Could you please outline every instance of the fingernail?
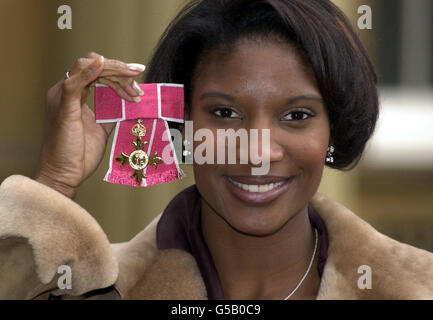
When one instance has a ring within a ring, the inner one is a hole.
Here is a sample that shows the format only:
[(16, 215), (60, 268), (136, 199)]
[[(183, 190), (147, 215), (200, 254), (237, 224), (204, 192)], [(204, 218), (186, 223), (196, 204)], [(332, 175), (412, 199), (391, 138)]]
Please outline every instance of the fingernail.
[(90, 66), (90, 68), (91, 68), (96, 71), (97, 70), (102, 66), (104, 62), (104, 58), (103, 56), (99, 56)]
[(141, 102), (141, 98), (139, 97), (135, 97), (133, 98), (134, 102), (138, 103)]
[(99, 56), (97, 59), (97, 63), (99, 66), (103, 64), (104, 62), (104, 56)]
[(133, 83), (133, 88), (138, 92), (140, 96), (143, 96), (144, 95), (144, 91), (142, 89), (135, 80)]
[(129, 63), (131, 64), (127, 64), (129, 70), (133, 71), (137, 71), (142, 72), (146, 69), (146, 66), (141, 64), (133, 63)]

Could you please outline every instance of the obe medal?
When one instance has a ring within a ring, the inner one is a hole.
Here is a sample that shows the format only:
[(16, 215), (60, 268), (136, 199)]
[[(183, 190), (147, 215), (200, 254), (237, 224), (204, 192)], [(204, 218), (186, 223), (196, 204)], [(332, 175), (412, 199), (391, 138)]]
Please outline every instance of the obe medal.
[(144, 170), (149, 164), (156, 168), (158, 164), (162, 162), (162, 158), (158, 157), (156, 152), (152, 155), (149, 156), (143, 149), (148, 142), (142, 141), (142, 137), (146, 136), (146, 127), (140, 123), (143, 121), (139, 119), (132, 129), (132, 135), (136, 137), (136, 141), (133, 141), (132, 143), (135, 149), (129, 156), (122, 152), (120, 157), (117, 157), (115, 160), (121, 163), (122, 168), (125, 164), (129, 163), (130, 167), (134, 169), (134, 174), (130, 177), (136, 180), (137, 185), (141, 185), (142, 179), (146, 177)]

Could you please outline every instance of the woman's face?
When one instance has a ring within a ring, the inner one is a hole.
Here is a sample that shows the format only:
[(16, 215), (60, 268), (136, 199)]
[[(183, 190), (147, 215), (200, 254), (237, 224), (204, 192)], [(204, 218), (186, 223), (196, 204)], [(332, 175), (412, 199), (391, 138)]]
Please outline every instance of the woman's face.
[[(269, 172), (265, 175), (255, 176), (251, 174), (251, 167), (260, 167), (257, 163), (239, 164), (239, 140), (236, 164), (205, 164), (201, 165), (194, 163), (194, 171), (196, 183), (208, 211), (216, 214), (237, 231), (252, 235), (262, 236), (274, 233), (284, 226), (287, 221), (304, 209), (318, 188), (322, 176), (329, 140), (330, 130), (327, 113), (311, 69), (305, 66), (296, 52), (290, 45), (268, 40), (256, 41), (244, 40), (236, 43), (227, 54), (222, 55), (215, 51), (206, 55), (197, 66), (193, 81), (192, 104), (190, 119), (193, 120), (194, 132), (202, 128), (207, 128), (213, 132), (215, 151), (215, 163), (217, 152), (217, 129), (258, 129), (261, 137), (261, 129), (270, 129)], [(195, 149), (202, 142), (194, 142)]]

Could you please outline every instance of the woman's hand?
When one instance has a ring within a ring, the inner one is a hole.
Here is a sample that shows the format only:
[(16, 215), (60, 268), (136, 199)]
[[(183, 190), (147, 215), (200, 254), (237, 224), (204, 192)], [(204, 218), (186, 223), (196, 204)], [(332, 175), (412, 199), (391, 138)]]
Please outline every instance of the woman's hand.
[(137, 64), (127, 64), (120, 61), (107, 59), (95, 53), (90, 53), (87, 57), (78, 59), (69, 73), (69, 79), (61, 80), (48, 91), (46, 104), (45, 129), (39, 170), (36, 176), (36, 180), (45, 184), (71, 198), (75, 196), (77, 190), (81, 183), (95, 171), (103, 157), (108, 138), (115, 124), (96, 124), (93, 111), (85, 103), (89, 95), (91, 86), (97, 81), (111, 87), (124, 99), (131, 101), (138, 101), (143, 92), (133, 79), (144, 70), (144, 66)]

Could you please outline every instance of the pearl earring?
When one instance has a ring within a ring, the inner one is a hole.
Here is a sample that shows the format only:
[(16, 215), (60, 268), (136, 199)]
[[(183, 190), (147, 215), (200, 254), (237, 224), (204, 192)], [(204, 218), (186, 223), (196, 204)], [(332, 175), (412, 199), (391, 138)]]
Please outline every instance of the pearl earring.
[(188, 148), (191, 144), (192, 143), (188, 140), (186, 138), (183, 142), (183, 144), (185, 148), (185, 150), (183, 150), (183, 153), (182, 153), (184, 157), (187, 157), (191, 155), (191, 153), (188, 149), (187, 151), (186, 148)]
[(328, 147), (326, 159), (326, 163), (334, 163), (334, 159), (333, 154), (335, 150), (334, 146), (331, 145)]

